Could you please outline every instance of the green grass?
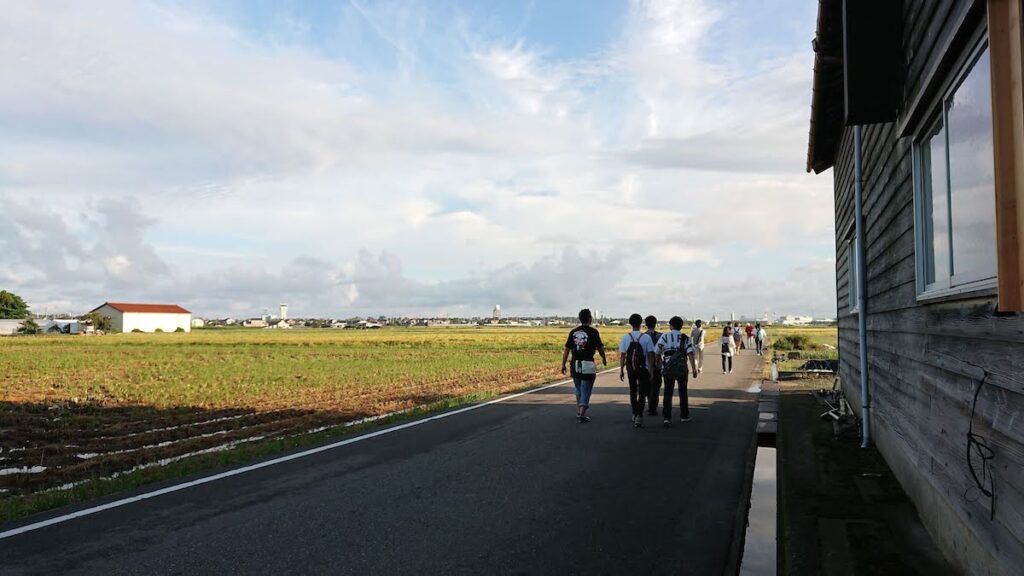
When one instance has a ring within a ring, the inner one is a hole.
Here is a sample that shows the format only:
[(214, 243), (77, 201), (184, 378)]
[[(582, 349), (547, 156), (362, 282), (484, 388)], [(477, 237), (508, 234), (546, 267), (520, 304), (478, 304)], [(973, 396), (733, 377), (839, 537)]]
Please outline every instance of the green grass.
[[(778, 363), (780, 371), (792, 371), (799, 370), (807, 359), (838, 359), (838, 328), (834, 326), (767, 326), (769, 348), (764, 357), (763, 378), (768, 379), (771, 374), (770, 365), (773, 355), (780, 355), (788, 357)], [(800, 343), (797, 347), (788, 346), (789, 342)], [(781, 340), (786, 342), (780, 346), (776, 346)], [(814, 385), (815, 389), (822, 387), (819, 383)], [(798, 358), (788, 359), (790, 355), (798, 356)]]
[(555, 375), (565, 329), (393, 329), (366, 331), (311, 330), (287, 332), (257, 330), (203, 331), (190, 334), (124, 334), (95, 337), (45, 337), (0, 339), (0, 374), (4, 374), (0, 401), (94, 401), (111, 404), (139, 404), (154, 407), (193, 406), (207, 408), (247, 407), (270, 408), (351, 408), (353, 395), (393, 398), (396, 391), (449, 389), (454, 380), (463, 384), (492, 380), (495, 374)]
[(838, 345), (838, 328), (834, 326), (823, 327), (813, 326), (772, 326), (767, 328), (770, 340), (774, 341), (787, 336), (803, 336), (814, 346), (813, 350), (818, 351), (824, 354), (837, 349)]

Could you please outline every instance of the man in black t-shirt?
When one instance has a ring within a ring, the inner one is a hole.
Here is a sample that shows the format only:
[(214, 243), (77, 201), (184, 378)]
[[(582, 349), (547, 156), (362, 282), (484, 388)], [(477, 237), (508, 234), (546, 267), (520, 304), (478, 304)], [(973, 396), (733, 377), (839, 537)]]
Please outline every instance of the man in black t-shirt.
[[(655, 364), (651, 378), (651, 382), (648, 392), (648, 415), (657, 415), (658, 400), (659, 400), (662, 381), (662, 376), (660, 366)], [(651, 338), (653, 345), (657, 345), (662, 334), (656, 330), (657, 324), (657, 319), (654, 315), (650, 315), (645, 318), (644, 322), (647, 329), (645, 333)]]
[(592, 319), (592, 315), (589, 309), (582, 309), (579, 314), (580, 325), (569, 332), (564, 348), (560, 371), (565, 375), (567, 361), (572, 354), (571, 374), (575, 387), (577, 403), (577, 416), (579, 423), (585, 423), (591, 420), (586, 414), (589, 407), (589, 401), (596, 378), (597, 367), (594, 360), (595, 352), (600, 354), (603, 365), (607, 367), (607, 360), (603, 344), (598, 330), (590, 326)]

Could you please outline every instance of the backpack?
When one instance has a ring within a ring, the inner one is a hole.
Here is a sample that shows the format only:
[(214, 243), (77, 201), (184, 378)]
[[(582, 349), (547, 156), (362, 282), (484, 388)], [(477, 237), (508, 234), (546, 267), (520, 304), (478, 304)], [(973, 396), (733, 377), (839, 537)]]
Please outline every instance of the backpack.
[(679, 346), (676, 350), (666, 350), (665, 353), (666, 358), (662, 366), (662, 373), (665, 377), (673, 379), (680, 379), (687, 375), (687, 368), (686, 361), (688, 356), (684, 348), (684, 342), (683, 335), (680, 333)]
[(636, 375), (642, 374), (647, 371), (647, 363), (646, 354), (642, 346), (639, 341), (639, 337), (635, 339), (630, 333), (631, 342), (626, 351), (626, 367), (629, 372)]

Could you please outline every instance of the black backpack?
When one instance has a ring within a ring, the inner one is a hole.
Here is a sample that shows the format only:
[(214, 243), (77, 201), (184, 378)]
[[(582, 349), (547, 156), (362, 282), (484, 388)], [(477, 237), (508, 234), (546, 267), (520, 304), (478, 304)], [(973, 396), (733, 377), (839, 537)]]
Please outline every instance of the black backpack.
[(646, 373), (647, 369), (647, 363), (646, 354), (638, 338), (634, 338), (630, 333), (631, 342), (626, 351), (626, 367), (628, 372), (635, 375)]
[(666, 358), (663, 363), (662, 372), (667, 378), (680, 379), (687, 375), (687, 361), (688, 355), (686, 351), (687, 344), (685, 335), (680, 334), (679, 347), (673, 350), (666, 350), (665, 353)]

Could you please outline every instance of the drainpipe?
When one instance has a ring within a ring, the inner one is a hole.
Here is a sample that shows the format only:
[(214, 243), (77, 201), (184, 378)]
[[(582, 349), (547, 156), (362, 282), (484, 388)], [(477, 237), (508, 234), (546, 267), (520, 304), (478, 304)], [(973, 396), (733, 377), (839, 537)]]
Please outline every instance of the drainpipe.
[(862, 448), (869, 448), (871, 441), (870, 427), (871, 403), (868, 375), (866, 309), (865, 236), (863, 217), (863, 184), (861, 126), (857, 124), (854, 128), (854, 187), (856, 251), (856, 269), (858, 320), (859, 361), (862, 411)]

